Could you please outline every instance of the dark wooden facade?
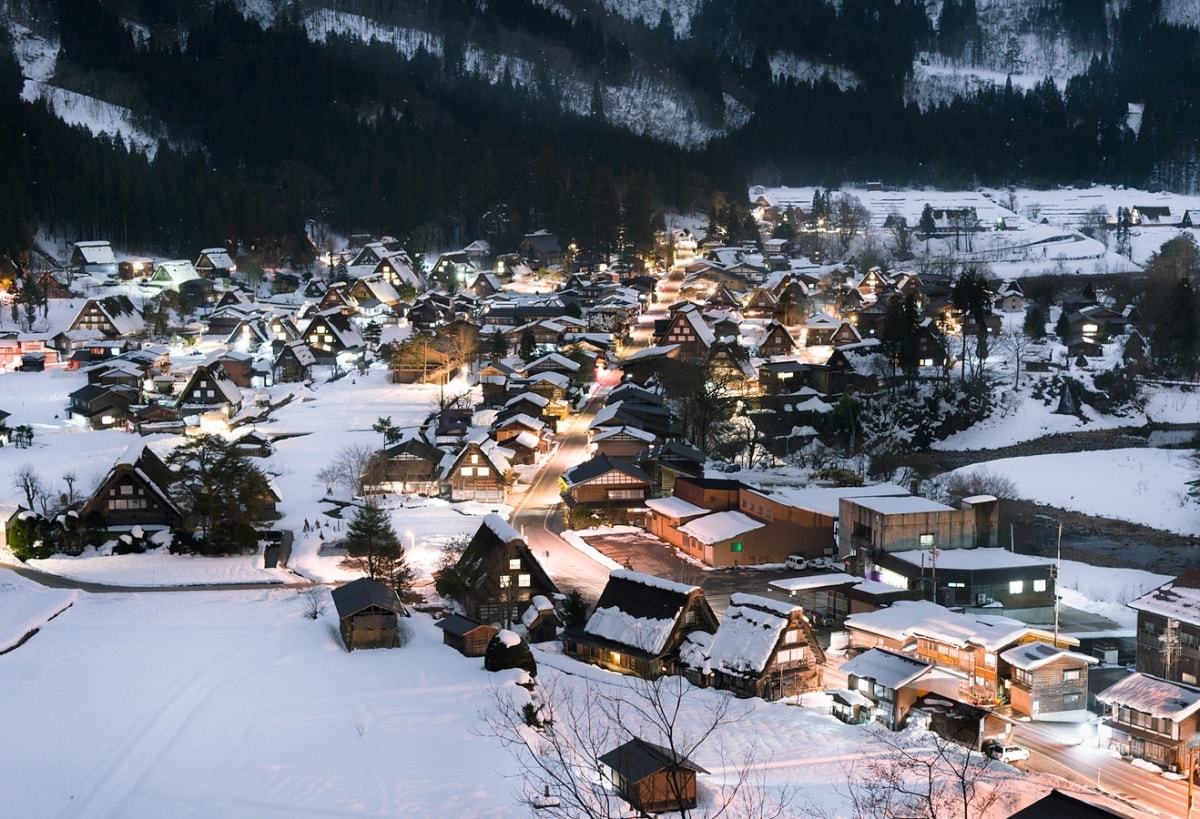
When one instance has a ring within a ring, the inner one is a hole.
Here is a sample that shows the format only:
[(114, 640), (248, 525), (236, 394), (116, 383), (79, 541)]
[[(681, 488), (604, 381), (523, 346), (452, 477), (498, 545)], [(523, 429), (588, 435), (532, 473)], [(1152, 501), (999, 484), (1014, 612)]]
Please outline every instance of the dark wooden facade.
[(496, 626), (453, 613), (435, 624), (443, 633), (443, 643), (467, 657), (481, 657), (485, 654), (487, 646), (499, 630)]
[(463, 606), (468, 615), (483, 622), (501, 623), (507, 627), (516, 621), (537, 595), (553, 601), (559, 594), (559, 590), (518, 532), (500, 517), (494, 514), (486, 516), (454, 568), (463, 584)]
[(370, 578), (361, 578), (333, 590), (332, 595), (339, 619), (341, 637), (348, 651), (366, 648), (395, 648), (401, 645), (399, 618), (408, 616), (408, 612), (400, 601), (394, 590)]
[(637, 810), (652, 813), (688, 810), (696, 807), (696, 774), (709, 772), (688, 759), (664, 747), (635, 738), (598, 758), (616, 791)]
[(95, 513), (102, 515), (108, 527), (152, 526), (157, 527), (174, 526), (181, 517), (180, 511), (170, 497), (167, 490), (172, 478), (171, 471), (157, 455), (147, 447), (143, 447), (136, 455), (116, 464), (81, 509), (81, 519)]

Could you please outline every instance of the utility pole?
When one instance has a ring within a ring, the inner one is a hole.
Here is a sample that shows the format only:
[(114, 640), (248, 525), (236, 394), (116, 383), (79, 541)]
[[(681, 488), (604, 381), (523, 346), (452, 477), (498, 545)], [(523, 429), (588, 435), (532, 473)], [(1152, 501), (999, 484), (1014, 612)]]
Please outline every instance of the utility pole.
[(1058, 648), (1059, 636), (1059, 616), (1060, 608), (1059, 601), (1060, 597), (1058, 587), (1061, 565), (1061, 544), (1062, 524), (1060, 520), (1059, 524), (1057, 544), (1057, 561), (1051, 570), (1051, 576), (1054, 586), (1054, 645)]
[(1173, 673), (1175, 662), (1180, 650), (1180, 643), (1178, 630), (1179, 624), (1175, 618), (1167, 618), (1166, 627), (1162, 637), (1163, 673), (1164, 679), (1173, 680)]

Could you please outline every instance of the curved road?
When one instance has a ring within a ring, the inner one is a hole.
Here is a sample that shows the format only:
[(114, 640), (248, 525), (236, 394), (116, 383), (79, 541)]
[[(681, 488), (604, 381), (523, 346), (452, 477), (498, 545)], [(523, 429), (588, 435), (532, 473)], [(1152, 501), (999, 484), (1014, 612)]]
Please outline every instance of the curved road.
[(597, 599), (608, 579), (609, 567), (575, 548), (559, 536), (563, 523), (559, 480), (562, 474), (572, 467), (587, 460), (588, 427), (613, 384), (619, 381), (619, 373), (610, 370), (603, 379), (603, 383), (580, 413), (565, 420), (558, 426), (559, 444), (514, 508), (512, 522), (563, 593), (576, 589), (587, 599), (593, 601)]

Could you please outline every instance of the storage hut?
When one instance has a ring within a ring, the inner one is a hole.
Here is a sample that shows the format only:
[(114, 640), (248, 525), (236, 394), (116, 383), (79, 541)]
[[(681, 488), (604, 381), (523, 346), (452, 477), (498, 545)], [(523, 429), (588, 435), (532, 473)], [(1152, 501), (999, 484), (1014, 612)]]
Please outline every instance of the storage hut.
[(638, 738), (634, 738), (617, 748), (603, 755), (599, 759), (617, 792), (637, 810), (648, 812), (682, 811), (696, 807), (696, 774), (709, 772), (685, 757), (663, 747)]
[(452, 614), (435, 624), (443, 633), (443, 642), (468, 657), (476, 657), (483, 656), (489, 643), (499, 630), (496, 626), (488, 624), (457, 614)]
[(522, 622), (526, 629), (527, 640), (531, 643), (546, 642), (557, 639), (558, 630), (563, 624), (557, 613), (553, 602), (544, 595), (534, 595), (522, 616)]
[(339, 617), (341, 637), (349, 652), (357, 648), (394, 648), (400, 646), (398, 618), (410, 616), (394, 590), (372, 579), (362, 578), (332, 590), (332, 597)]

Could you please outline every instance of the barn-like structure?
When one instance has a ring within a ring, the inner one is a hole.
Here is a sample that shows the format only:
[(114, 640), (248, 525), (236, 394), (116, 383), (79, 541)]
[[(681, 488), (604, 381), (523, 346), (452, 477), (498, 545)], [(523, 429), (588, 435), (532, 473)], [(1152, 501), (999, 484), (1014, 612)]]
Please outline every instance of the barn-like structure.
[(358, 648), (394, 648), (400, 646), (399, 617), (410, 616), (394, 590), (379, 582), (368, 578), (361, 578), (333, 590), (332, 595), (339, 619), (342, 639), (348, 651)]

